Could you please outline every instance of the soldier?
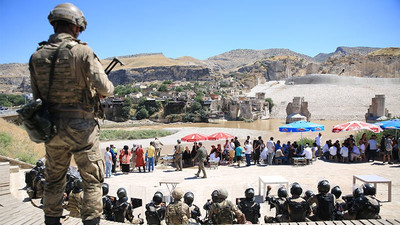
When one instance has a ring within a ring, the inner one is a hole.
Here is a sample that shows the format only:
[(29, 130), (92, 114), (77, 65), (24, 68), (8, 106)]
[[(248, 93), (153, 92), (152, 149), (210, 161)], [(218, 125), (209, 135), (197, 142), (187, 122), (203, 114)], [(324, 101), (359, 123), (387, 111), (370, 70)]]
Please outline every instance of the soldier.
[(80, 213), (82, 206), (83, 196), (82, 187), (83, 189), (83, 184), (81, 179), (80, 178), (76, 178), (74, 181), (74, 186), (70, 195), (69, 196), (68, 204), (67, 208), (70, 212), (70, 216), (80, 218)]
[(285, 205), (285, 211), (286, 209), (289, 215), (289, 221), (292, 222), (302, 222), (306, 221), (306, 215), (310, 213), (310, 210), (308, 202), (304, 199), (300, 197), (302, 193), (302, 189), (299, 183), (293, 183), (292, 188), (291, 186), (290, 192), (292, 196), (286, 200)]
[(206, 172), (204, 168), (204, 163), (206, 159), (207, 155), (207, 153), (204, 147), (203, 147), (201, 142), (198, 143), (199, 148), (195, 156), (192, 160), (193, 161), (197, 160), (199, 164), (198, 165), (198, 172), (194, 175), (198, 178), (201, 170), (203, 173), (203, 177), (201, 178), (207, 178)]
[(207, 224), (211, 223), (211, 218), (209, 216), (210, 209), (212, 205), (218, 202), (219, 202), (218, 194), (218, 190), (214, 190), (211, 195), (211, 199), (208, 199), (206, 203), (204, 204), (203, 209), (206, 210), (206, 215), (204, 219), (202, 220), (202, 224)]
[(106, 183), (102, 183), (102, 192), (103, 198), (102, 196), (103, 208), (103, 214), (105, 219), (110, 221), (114, 221), (114, 217), (112, 212), (112, 208), (114, 199), (113, 197), (108, 196), (109, 189), (109, 185)]
[(42, 159), (40, 159), (36, 162), (36, 166), (29, 171), (30, 172), (25, 172), (25, 178), (26, 188), (32, 187), (33, 186), (33, 182), (37, 175), (41, 173), (44, 174), (44, 163)]
[[(280, 222), (288, 222), (289, 218), (288, 213), (285, 207), (285, 203), (287, 199), (288, 196), (287, 189), (283, 186), (278, 189), (277, 195), (278, 193), (278, 198), (270, 197), (267, 195), (266, 201), (270, 204), (270, 209), (275, 208), (276, 210), (275, 218), (265, 216), (264, 219), (265, 223)], [(267, 194), (271, 188), (269, 185)]]
[(27, 176), (25, 177), (27, 184), (27, 193), (30, 199), (35, 199), (42, 198), (45, 184), (45, 180), (44, 169), (43, 161), (39, 160), (36, 165), (37, 166), (30, 171), (31, 172), (24, 174)]
[(174, 162), (176, 166), (176, 171), (182, 171), (183, 166), (182, 157), (183, 151), (184, 149), (181, 143), (181, 140), (178, 139), (177, 141), (176, 150), (174, 154)]
[(65, 177), (73, 154), (83, 180), (84, 198), (81, 213), (82, 220), (84, 225), (99, 224), (102, 212), (101, 183), (104, 178), (104, 164), (99, 147), (99, 128), (96, 116), (103, 117), (100, 109), (99, 96), (112, 96), (114, 89), (113, 85), (108, 79), (99, 60), (90, 47), (77, 39), (80, 33), (86, 29), (87, 22), (81, 10), (71, 3), (62, 3), (55, 7), (48, 16), (48, 20), (53, 27), (55, 34), (51, 35), (47, 42), (42, 42), (30, 59), (29, 64), (31, 79), (31, 84), (34, 100), (41, 99), (49, 112), (52, 122), (56, 127), (57, 132), (51, 140), (45, 143), (46, 151), (46, 182), (44, 190), (44, 203), (45, 225), (59, 225), (63, 210), (62, 204), (65, 182)]
[(330, 188), (330, 184), (327, 180), (323, 180), (318, 183), (318, 194), (312, 197), (308, 200), (308, 201), (311, 206), (314, 202), (316, 205), (316, 212), (312, 219), (313, 220), (323, 220), (325, 221), (334, 219), (335, 204), (336, 200), (334, 195), (330, 193), (329, 192)]
[(155, 138), (154, 144), (155, 150), (155, 165), (157, 165), (162, 149), (162, 146), (164, 146), (162, 142), (161, 144), (161, 142), (156, 136)]
[(229, 200), (227, 200), (228, 194), (227, 190), (223, 188), (222, 189), (218, 189), (218, 202), (213, 203), (210, 208), (210, 212), (209, 216), (214, 224), (233, 224), (236, 218), (238, 224), (244, 224), (245, 222), (245, 217), (243, 213)]
[(242, 212), (245, 216), (246, 220), (251, 222), (253, 224), (257, 224), (260, 217), (260, 204), (257, 202), (255, 202), (254, 194), (254, 190), (253, 188), (249, 188), (245, 190), (245, 199), (242, 201), (240, 201), (238, 207)]
[(201, 213), (199, 207), (194, 204), (193, 205), (194, 198), (194, 194), (191, 192), (186, 192), (184, 196), (184, 201), (189, 207), (189, 208), (191, 215), (191, 220), (192, 218), (195, 222), (196, 223), (200, 223), (200, 219)]
[(342, 192), (339, 186), (335, 186), (331, 189), (331, 193), (335, 196), (336, 200), (335, 203), (334, 220), (343, 220), (344, 218), (344, 213), (347, 209), (347, 205), (345, 201), (342, 199), (340, 199)]
[(364, 194), (359, 196), (355, 196), (354, 203), (351, 209), (349, 209), (349, 214), (352, 215), (358, 220), (361, 219), (378, 219), (382, 218), (379, 215), (380, 210), (380, 206), (379, 201), (373, 196), (376, 194), (376, 190), (374, 186), (371, 184), (367, 183), (362, 186)]
[(146, 216), (147, 224), (152, 225), (156, 225), (165, 224), (165, 216), (166, 210), (165, 203), (162, 202), (163, 196), (164, 195), (160, 192), (156, 192), (153, 197), (152, 202), (149, 203), (145, 205), (146, 210), (145, 214)]
[(181, 200), (184, 194), (183, 190), (177, 186), (172, 193), (172, 197), (174, 198), (174, 201), (167, 206), (166, 213), (166, 223), (169, 224), (175, 224), (173, 225), (182, 224), (188, 224), (188, 221), (191, 216), (190, 212), (189, 207), (186, 203), (182, 202)]
[(118, 200), (115, 203), (112, 210), (114, 215), (114, 221), (124, 223), (126, 218), (129, 222), (132, 222), (133, 218), (133, 209), (132, 205), (128, 200), (127, 193), (125, 189), (126, 188), (119, 188), (117, 191)]

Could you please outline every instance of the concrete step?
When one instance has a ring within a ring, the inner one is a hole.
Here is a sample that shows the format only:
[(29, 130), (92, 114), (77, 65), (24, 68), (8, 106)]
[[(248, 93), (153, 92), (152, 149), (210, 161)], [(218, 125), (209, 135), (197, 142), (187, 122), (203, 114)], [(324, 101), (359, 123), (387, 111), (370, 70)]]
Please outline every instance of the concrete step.
[(20, 169), (20, 167), (18, 166), (10, 166), (10, 173), (18, 173)]

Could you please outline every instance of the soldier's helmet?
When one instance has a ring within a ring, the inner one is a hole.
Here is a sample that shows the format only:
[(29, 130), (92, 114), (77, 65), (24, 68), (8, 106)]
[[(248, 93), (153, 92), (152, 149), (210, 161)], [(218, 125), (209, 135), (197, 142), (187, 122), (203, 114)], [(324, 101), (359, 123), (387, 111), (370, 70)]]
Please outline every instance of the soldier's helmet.
[(172, 197), (177, 200), (181, 199), (183, 197), (184, 193), (184, 192), (181, 188), (177, 187), (177, 189), (176, 187), (172, 193)]
[(328, 181), (326, 180), (321, 180), (318, 184), (318, 192), (321, 193), (325, 194), (329, 192), (330, 189), (330, 185)]
[(217, 196), (219, 195), (218, 190), (214, 190), (211, 195), (213, 203), (214, 202), (218, 202), (219, 198), (218, 200), (219, 197)]
[(44, 166), (44, 163), (42, 159), (39, 159), (36, 163), (37, 168), (38, 167), (40, 167)]
[(194, 199), (194, 194), (192, 192), (189, 192), (185, 193), (184, 197), (184, 201), (187, 205), (191, 205), (193, 203)]
[(288, 195), (287, 189), (286, 188), (282, 186), (282, 188), (281, 186), (278, 190), (278, 197), (282, 198), (286, 198)]
[(363, 195), (363, 189), (362, 189), (359, 187), (353, 190), (353, 197), (356, 198), (357, 198)]
[(125, 188), (120, 188), (117, 190), (117, 194), (118, 198), (122, 198), (127, 197), (127, 193)]
[(222, 189), (218, 189), (218, 197), (221, 201), (225, 200), (228, 196), (228, 191), (224, 188), (220, 188)]
[(335, 186), (331, 189), (331, 193), (334, 195), (335, 195), (336, 198), (339, 198), (341, 196), (342, 192), (339, 186)]
[(376, 188), (371, 184), (369, 183), (365, 183), (367, 184), (363, 184), (363, 193), (366, 195), (375, 195), (376, 193)]
[(154, 194), (153, 198), (153, 202), (157, 204), (160, 204), (161, 203), (163, 198), (163, 194), (160, 192), (158, 191)]
[(74, 180), (73, 187), (74, 185), (74, 190), (77, 191), (81, 191), (83, 187), (83, 183), (81, 178), (77, 178)]
[(307, 200), (313, 196), (314, 196), (314, 195), (313, 191), (309, 190), (308, 189), (305, 193), (305, 199)]
[(299, 183), (295, 182), (296, 183), (293, 183), (291, 187), (290, 192), (292, 196), (295, 195), (300, 196), (302, 193), (302, 189)]
[(247, 188), (245, 191), (245, 195), (246, 199), (251, 200), (253, 200), (255, 192), (254, 194), (254, 188)]
[(109, 185), (106, 183), (102, 183), (102, 195), (104, 196), (108, 194), (109, 190)]
[(48, 21), (49, 19), (50, 24), (54, 26), (56, 21), (65, 21), (74, 25), (75, 25), (80, 28), (80, 32), (84, 31), (86, 29), (87, 23), (83, 13), (79, 8), (74, 5), (70, 3), (63, 3), (58, 5), (53, 9), (51, 10), (48, 16)]

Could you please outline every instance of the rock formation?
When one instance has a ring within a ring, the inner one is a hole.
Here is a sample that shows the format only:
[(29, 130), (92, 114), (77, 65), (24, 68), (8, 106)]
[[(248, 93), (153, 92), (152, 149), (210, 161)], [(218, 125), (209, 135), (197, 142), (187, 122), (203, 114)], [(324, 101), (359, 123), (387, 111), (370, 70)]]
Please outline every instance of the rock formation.
[(311, 115), (311, 114), (308, 110), (308, 102), (305, 102), (303, 97), (294, 97), (292, 102), (288, 103), (286, 110), (287, 115), (286, 120), (286, 124), (298, 121), (310, 121)]

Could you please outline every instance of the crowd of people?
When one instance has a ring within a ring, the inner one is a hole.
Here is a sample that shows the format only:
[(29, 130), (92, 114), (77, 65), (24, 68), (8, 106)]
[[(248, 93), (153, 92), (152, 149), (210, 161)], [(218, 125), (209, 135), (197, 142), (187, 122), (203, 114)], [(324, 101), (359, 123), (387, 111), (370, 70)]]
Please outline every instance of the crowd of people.
[[(205, 164), (216, 163), (220, 165), (229, 165), (239, 167), (243, 165), (247, 166), (263, 164), (267, 165), (280, 164), (293, 164), (293, 158), (302, 157), (306, 159), (307, 164), (318, 158), (326, 161), (347, 162), (364, 162), (375, 161), (378, 157), (382, 159), (383, 163), (392, 163), (399, 160), (399, 141), (390, 135), (383, 136), (379, 142), (374, 134), (368, 139), (365, 132), (357, 142), (352, 134), (343, 141), (335, 140), (337, 141), (327, 140), (323, 146), (323, 141), (321, 132), (315, 138), (312, 144), (305, 143), (304, 145), (295, 141), (288, 141), (282, 144), (280, 140), (274, 141), (274, 137), (270, 137), (268, 141), (264, 141), (261, 136), (253, 140), (249, 136), (241, 143), (237, 137), (230, 140), (225, 140), (222, 144), (212, 145), (208, 151), (201, 142), (194, 142), (192, 146), (183, 146), (180, 140), (177, 140), (177, 145), (174, 146), (173, 161), (176, 167), (176, 171), (182, 171), (182, 168), (193, 166), (204, 161)], [(105, 178), (109, 177), (116, 172), (116, 168), (119, 166), (124, 175), (137, 168), (139, 172), (152, 172), (160, 159), (163, 144), (156, 137), (155, 140), (150, 142), (146, 150), (140, 145), (133, 144), (133, 148), (129, 148), (126, 144), (119, 152), (113, 144), (106, 148), (105, 156), (106, 171)], [(206, 157), (200, 161), (195, 157), (201, 147), (206, 153)]]
[[(322, 180), (317, 184), (318, 194), (314, 194), (311, 190), (307, 190), (304, 194), (300, 184), (296, 182), (291, 185), (290, 190), (291, 197), (289, 197), (287, 188), (283, 186), (279, 187), (277, 191), (277, 196), (270, 195), (271, 187), (268, 186), (266, 201), (271, 207), (276, 209), (275, 216), (264, 216), (264, 223), (287, 222), (324, 221), (328, 221), (348, 219), (379, 219), (380, 205), (379, 201), (375, 197), (376, 190), (373, 185), (367, 183), (355, 189), (352, 194), (342, 196), (342, 192), (339, 186), (335, 186), (331, 188), (328, 180)], [(195, 195), (190, 191), (185, 193), (181, 188), (177, 187), (172, 192), (173, 201), (168, 204), (164, 200), (163, 193), (157, 191), (150, 202), (146, 206), (145, 217), (147, 224), (232, 224), (236, 223), (241, 224), (256, 224), (260, 223), (261, 211), (260, 203), (255, 200), (255, 193), (254, 188), (247, 188), (244, 193), (245, 197), (241, 198), (237, 198), (235, 203), (227, 199), (228, 195), (227, 190), (223, 188), (215, 190), (211, 193), (211, 198), (205, 202), (203, 208), (207, 213), (202, 219), (200, 209), (196, 204), (193, 204)], [(103, 218), (114, 221), (138, 224), (144, 223), (143, 219), (138, 217), (134, 220), (133, 209), (142, 206), (128, 200), (126, 190), (123, 188), (118, 189), (116, 197), (108, 195), (109, 188), (107, 183), (103, 183)]]

